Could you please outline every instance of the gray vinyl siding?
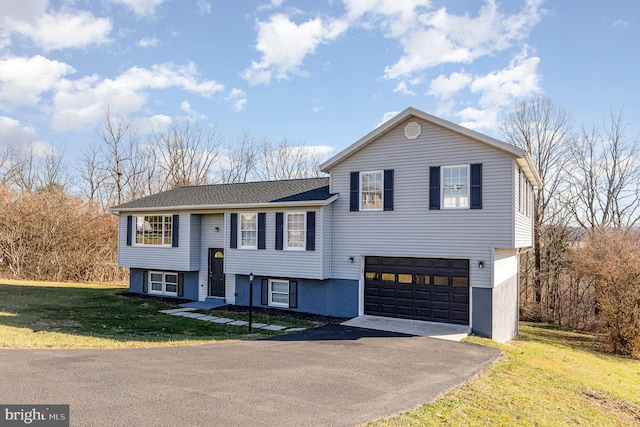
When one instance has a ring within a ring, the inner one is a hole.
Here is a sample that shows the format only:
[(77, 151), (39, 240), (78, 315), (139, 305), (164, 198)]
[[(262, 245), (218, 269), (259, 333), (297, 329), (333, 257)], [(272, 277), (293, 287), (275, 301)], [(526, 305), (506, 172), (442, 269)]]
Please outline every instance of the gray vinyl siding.
[[(340, 194), (333, 206), (332, 249), (332, 276), (348, 279), (358, 279), (361, 273), (358, 267), (362, 256), (371, 255), (461, 258), (470, 260), (472, 286), (491, 287), (491, 261), (493, 247), (513, 247), (513, 194), (511, 184), (513, 180), (513, 155), (438, 126), (418, 120), (422, 126), (422, 133), (417, 140), (407, 140), (403, 134), (405, 121), (331, 169), (331, 192)], [(483, 163), (482, 209), (451, 209), (429, 210), (429, 167)], [(394, 211), (349, 212), (349, 181), (351, 171), (370, 171), (394, 169)], [(485, 269), (477, 269), (479, 260), (485, 261)], [(353, 265), (346, 262), (351, 255), (357, 260)]]
[[(238, 249), (229, 248), (229, 242), (230, 212), (225, 215), (225, 238), (226, 242), (225, 267), (228, 283), (232, 274), (248, 275), (252, 271), (255, 276), (268, 277), (290, 277), (312, 279), (324, 279), (322, 241), (324, 221), (320, 220), (323, 216), (321, 208), (297, 208), (293, 207), (289, 209), (261, 209), (255, 210), (235, 211), (239, 214), (243, 212), (266, 212), (266, 249), (262, 250), (254, 249), (240, 249), (238, 243)], [(275, 212), (307, 212), (316, 211), (316, 243), (314, 251), (275, 250)], [(241, 235), (238, 231), (238, 240)]]
[[(118, 228), (118, 265), (122, 267), (149, 269), (157, 269), (161, 271), (187, 271), (191, 270), (191, 258), (192, 254), (190, 247), (191, 222), (188, 213), (181, 213), (179, 220), (179, 232), (178, 247), (163, 247), (127, 245), (127, 216), (145, 215), (144, 213), (134, 213), (126, 214), (122, 213), (119, 215)], [(174, 212), (158, 212), (153, 215), (167, 215), (175, 214)], [(151, 213), (146, 213), (146, 215), (152, 215)], [(135, 242), (135, 235), (132, 240)]]
[(322, 258), (322, 274), (323, 278), (331, 278), (331, 258), (332, 226), (332, 221), (333, 203), (321, 209), (321, 229), (316, 230), (316, 241), (321, 242)]
[[(213, 214), (201, 215), (200, 240), (200, 245), (198, 246), (200, 262), (199, 269), (199, 301), (205, 300), (208, 295), (208, 252), (209, 248), (224, 248), (225, 239), (224, 238), (225, 233), (224, 228), (224, 214)], [(219, 231), (214, 230), (217, 226)]]
[[(525, 196), (521, 194), (520, 189), (519, 180), (520, 170), (517, 165), (515, 165), (514, 184), (514, 205), (515, 225), (514, 229), (515, 233), (515, 247), (519, 248), (526, 247), (531, 247), (533, 244), (533, 223), (532, 218), (520, 213), (518, 207), (520, 202), (520, 198)], [(533, 199), (528, 202), (533, 206)]]
[(190, 262), (189, 271), (195, 271), (199, 270), (201, 261), (200, 245), (201, 239), (201, 216), (192, 214), (189, 217), (191, 226), (190, 227)]

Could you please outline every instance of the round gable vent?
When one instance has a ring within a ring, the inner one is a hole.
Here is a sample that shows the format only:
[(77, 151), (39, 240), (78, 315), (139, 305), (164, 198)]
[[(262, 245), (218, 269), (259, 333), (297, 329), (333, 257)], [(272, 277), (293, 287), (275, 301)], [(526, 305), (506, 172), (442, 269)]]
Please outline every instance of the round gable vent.
[(421, 132), (421, 126), (418, 122), (412, 121), (407, 124), (404, 129), (404, 133), (407, 139), (411, 140), (415, 140), (416, 139), (420, 136)]

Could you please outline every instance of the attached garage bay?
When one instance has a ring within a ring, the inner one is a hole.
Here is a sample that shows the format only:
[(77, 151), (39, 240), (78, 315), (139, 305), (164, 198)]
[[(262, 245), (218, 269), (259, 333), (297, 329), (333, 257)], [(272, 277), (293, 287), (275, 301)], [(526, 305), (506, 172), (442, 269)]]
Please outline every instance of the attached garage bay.
[(364, 314), (381, 316), (469, 325), (469, 259), (412, 258), (406, 257), (386, 257), (370, 256), (365, 258)]

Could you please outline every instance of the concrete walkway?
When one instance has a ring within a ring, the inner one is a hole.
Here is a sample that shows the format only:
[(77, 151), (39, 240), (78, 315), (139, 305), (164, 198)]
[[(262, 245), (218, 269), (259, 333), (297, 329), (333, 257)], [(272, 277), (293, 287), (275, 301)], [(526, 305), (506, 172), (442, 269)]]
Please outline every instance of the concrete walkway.
[(362, 315), (342, 323), (342, 325), (384, 331), (394, 332), (417, 336), (422, 336), (453, 341), (460, 341), (469, 335), (471, 329), (466, 325), (458, 325), (443, 323), (381, 317), (366, 315)]
[[(234, 326), (248, 326), (249, 322), (240, 320), (236, 320), (228, 318), (207, 315), (194, 312), (198, 308), (188, 307), (183, 307), (183, 308), (163, 310), (159, 311), (162, 313), (174, 316), (186, 317), (209, 322), (222, 324), (226, 324)], [(252, 328), (273, 331), (296, 332), (303, 331), (307, 328), (287, 328), (286, 326), (276, 325), (271, 325), (263, 323), (252, 322)]]

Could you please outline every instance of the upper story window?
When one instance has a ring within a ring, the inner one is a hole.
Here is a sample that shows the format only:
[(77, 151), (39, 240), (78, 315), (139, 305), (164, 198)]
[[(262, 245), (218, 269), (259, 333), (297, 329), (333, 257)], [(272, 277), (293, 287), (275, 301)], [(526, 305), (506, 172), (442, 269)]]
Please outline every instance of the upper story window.
[(257, 217), (258, 217), (256, 213), (241, 213), (240, 216), (240, 248), (253, 249), (257, 249), (257, 229), (258, 231)]
[(155, 215), (151, 216), (136, 216), (135, 245), (147, 245), (172, 246), (172, 229), (173, 227), (171, 215)]
[(286, 228), (286, 244), (285, 249), (294, 250), (305, 250), (306, 245), (305, 241), (306, 219), (306, 212), (291, 212), (286, 214), (286, 220), (285, 224)]
[(469, 165), (463, 165), (461, 166), (442, 166), (442, 204), (443, 208), (469, 208), (469, 190), (470, 186), (469, 179)]
[(361, 210), (383, 210), (383, 171), (378, 171), (376, 172), (360, 172), (360, 200)]

